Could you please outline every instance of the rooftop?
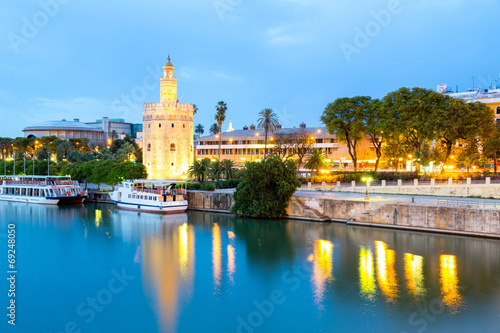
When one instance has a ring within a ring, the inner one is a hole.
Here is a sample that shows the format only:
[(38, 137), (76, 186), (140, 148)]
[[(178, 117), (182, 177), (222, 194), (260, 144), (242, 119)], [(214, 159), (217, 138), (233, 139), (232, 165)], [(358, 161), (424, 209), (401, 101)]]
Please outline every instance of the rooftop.
[(94, 127), (78, 121), (67, 121), (64, 119), (59, 121), (47, 121), (37, 124), (30, 126), (24, 128), (23, 131), (48, 130), (74, 130), (87, 131), (102, 132), (102, 130), (98, 128)]
[[(268, 136), (279, 134), (288, 134), (298, 132), (302, 130), (307, 132), (313, 134), (318, 137), (333, 137), (327, 133), (327, 127), (307, 127), (305, 128), (287, 128), (279, 129), (271, 133), (269, 131)], [(240, 138), (244, 138), (253, 139), (257, 136), (264, 138), (265, 136), (265, 131), (257, 129), (244, 129), (240, 130), (236, 130), (229, 132), (222, 132), (221, 135), (223, 139)], [(218, 134), (205, 136), (199, 137), (198, 136), (197, 140), (201, 140), (218, 139)]]

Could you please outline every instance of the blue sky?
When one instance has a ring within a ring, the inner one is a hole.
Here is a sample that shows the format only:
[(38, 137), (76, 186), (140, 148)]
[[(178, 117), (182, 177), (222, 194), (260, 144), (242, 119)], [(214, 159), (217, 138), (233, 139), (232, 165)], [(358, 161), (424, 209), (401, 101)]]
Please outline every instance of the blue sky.
[(320, 125), (320, 116), (327, 104), (342, 96), (369, 95), (377, 98), (402, 86), (417, 86), (435, 89), (438, 83), (446, 83), (462, 91), (472, 87), (472, 75), (477, 87), (486, 87), (500, 77), (500, 45), (496, 34), (500, 2), (495, 0), (382, 0), (265, 0), (194, 0), (186, 1), (156, 0), (135, 1), (127, 0), (44, 0), (40, 1), (3, 1), (0, 5), (0, 136), (21, 137), (23, 127), (47, 120), (78, 118), (82, 121), (92, 121), (103, 116), (120, 117), (132, 122), (142, 122), (142, 103), (159, 101), (159, 79), (162, 67), (170, 53), (178, 79), (178, 96), (183, 102), (196, 103), (200, 110), (194, 121), (205, 126), (206, 133), (212, 123), (217, 102), (223, 99), (228, 105), (227, 120), (231, 119), (236, 129), (256, 122), (258, 112), (264, 108), (273, 108), (287, 127), (297, 126), (302, 121), (311, 126)]

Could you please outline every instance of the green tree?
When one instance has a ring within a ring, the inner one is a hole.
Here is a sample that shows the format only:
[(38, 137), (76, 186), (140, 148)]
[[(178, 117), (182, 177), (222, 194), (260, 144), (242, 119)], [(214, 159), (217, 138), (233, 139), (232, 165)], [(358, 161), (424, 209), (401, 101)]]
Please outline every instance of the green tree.
[(222, 133), (221, 128), (222, 130), (222, 125), (226, 117), (227, 106), (225, 102), (221, 101), (217, 104), (216, 109), (217, 111), (215, 117), (216, 122), (220, 131), (219, 140), (219, 148), (218, 152), (219, 158), (217, 159), (221, 160), (221, 147)]
[(365, 111), (364, 118), (366, 135), (368, 135), (370, 139), (372, 145), (375, 149), (376, 159), (375, 164), (374, 171), (377, 172), (381, 156), (382, 156), (382, 149), (383, 143), (382, 138), (384, 131), (390, 132), (390, 128), (388, 125), (388, 120), (382, 107), (382, 102), (377, 99), (370, 99), (367, 106), (364, 111)]
[(199, 110), (197, 106), (195, 105), (197, 104), (193, 104), (193, 115), (197, 114), (198, 110)]
[(225, 178), (227, 180), (234, 178), (236, 175), (237, 170), (233, 161), (228, 159), (224, 159), (221, 163), (221, 173)]
[(213, 135), (218, 134), (220, 129), (216, 122), (210, 127), (209, 132)]
[(64, 160), (62, 159), (67, 159), (70, 153), (73, 149), (71, 143), (65, 140), (63, 140), (57, 145), (56, 152), (57, 160), (60, 161)]
[(395, 171), (397, 172), (400, 164), (406, 157), (406, 147), (404, 142), (404, 138), (400, 136), (388, 136), (384, 138), (384, 145), (382, 150), (383, 154), (387, 159), (395, 167)]
[(109, 134), (109, 138), (113, 141), (117, 140), (119, 137), (118, 132), (117, 134), (116, 130), (112, 130)]
[(221, 175), (222, 175), (222, 163), (218, 160), (213, 160), (208, 167), (208, 173), (211, 179), (214, 180), (219, 180)]
[(265, 149), (264, 156), (268, 155), (267, 154), (267, 150), (268, 132), (273, 133), (277, 128), (279, 124), (278, 119), (278, 117), (276, 113), (274, 113), (272, 109), (266, 108), (259, 112), (259, 119), (257, 120), (257, 124), (259, 129), (263, 129), (265, 132)]
[(265, 218), (278, 218), (286, 216), (286, 209), (288, 202), (295, 191), (300, 185), (296, 175), (296, 168), (295, 164), (292, 160), (288, 159), (284, 161), (276, 155), (269, 155), (264, 158), (262, 162), (252, 162), (247, 165), (246, 177), (243, 181), (237, 188), (234, 194), (234, 198), (235, 202), (231, 210), (231, 213), (246, 216)]
[(120, 161), (129, 160), (133, 154), (135, 150), (131, 143), (125, 142), (118, 150), (116, 156), (117, 154), (117, 157)]
[(492, 135), (487, 138), (483, 144), (483, 153), (485, 157), (490, 159), (493, 160), (494, 172), (496, 175), (497, 173), (497, 162), (500, 157), (500, 133), (497, 129)]
[(204, 132), (204, 126), (200, 124), (198, 124), (195, 128), (195, 133), (199, 135), (200, 137)]
[(313, 149), (312, 153), (308, 156), (306, 161), (305, 168), (317, 172), (320, 168), (328, 166), (328, 163), (326, 162), (326, 158), (325, 154), (318, 149)]
[(323, 113), (321, 120), (327, 127), (328, 133), (335, 134), (340, 141), (347, 144), (349, 154), (352, 159), (355, 172), (357, 169), (357, 146), (362, 139), (366, 129), (365, 128), (364, 117), (370, 107), (371, 98), (366, 96), (355, 96), (357, 97), (350, 98), (346, 97), (337, 99), (332, 103), (328, 104)]
[(199, 182), (203, 183), (205, 181), (208, 171), (209, 166), (211, 161), (207, 158), (206, 158), (199, 160), (195, 160), (188, 170), (188, 177), (196, 177), (198, 181)]

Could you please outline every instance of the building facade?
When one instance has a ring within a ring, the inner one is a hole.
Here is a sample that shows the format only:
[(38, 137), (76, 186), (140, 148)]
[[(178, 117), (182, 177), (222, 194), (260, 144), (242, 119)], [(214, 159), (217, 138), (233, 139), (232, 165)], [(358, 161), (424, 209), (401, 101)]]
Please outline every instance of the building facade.
[[(496, 125), (500, 128), (500, 89), (479, 89), (473, 90), (466, 92), (459, 92), (455, 93), (447, 91), (440, 91), (451, 97), (460, 99), (464, 100), (468, 102), (480, 102), (485, 104), (492, 109), (495, 119)], [(439, 91), (440, 86), (448, 87), (445, 85), (438, 85), (438, 91)]]
[(169, 179), (173, 180), (180, 179), (187, 175), (188, 168), (192, 163), (194, 159), (193, 124), (193, 113), (194, 109), (192, 104), (184, 103), (180, 103), (177, 97), (177, 80), (174, 76), (174, 66), (171, 64), (169, 56), (168, 61), (164, 67), (164, 75), (160, 81), (160, 103), (146, 103), (143, 107), (143, 162), (147, 168), (149, 179)]
[(28, 138), (40, 138), (44, 136), (55, 136), (61, 139), (70, 140), (68, 139), (85, 138), (89, 139), (89, 145), (95, 145), (104, 146), (104, 134), (101, 129), (88, 125), (79, 121), (79, 119), (73, 119), (73, 121), (68, 121), (64, 119), (60, 121), (48, 121), (23, 128), (24, 136)]
[(102, 119), (98, 119), (94, 122), (88, 122), (85, 124), (101, 129), (104, 133), (104, 140), (110, 139), (110, 134), (113, 130), (117, 133), (119, 138), (123, 139), (127, 135), (134, 138), (137, 136), (137, 131), (142, 130), (142, 124), (136, 124), (125, 122), (125, 120), (121, 118), (111, 119), (107, 117), (103, 117)]
[[(218, 158), (219, 140), (219, 135), (222, 135), (221, 154), (221, 159), (229, 159), (240, 165), (247, 161), (259, 161), (264, 157), (265, 147), (265, 131), (256, 129), (253, 124), (250, 128), (245, 126), (242, 130), (236, 130), (219, 134), (201, 137), (197, 137), (196, 148), (196, 158)], [(340, 169), (353, 168), (353, 163), (349, 154), (347, 145), (340, 143), (336, 136), (328, 134), (326, 127), (306, 127), (306, 124), (302, 123), (299, 128), (280, 128), (273, 133), (268, 134), (268, 151), (274, 152), (276, 146), (274, 142), (276, 137), (281, 134), (292, 134), (302, 130), (308, 134), (310, 141), (310, 149), (316, 148), (321, 150), (326, 156), (329, 162)], [(357, 151), (358, 167), (363, 168), (375, 165), (376, 155), (375, 150), (369, 138), (364, 138), (359, 144)]]

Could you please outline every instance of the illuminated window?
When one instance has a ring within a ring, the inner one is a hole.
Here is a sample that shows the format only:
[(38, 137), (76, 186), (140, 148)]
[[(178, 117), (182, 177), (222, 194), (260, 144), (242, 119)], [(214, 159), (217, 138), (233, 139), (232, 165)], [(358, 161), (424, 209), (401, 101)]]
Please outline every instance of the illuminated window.
[(176, 149), (175, 145), (173, 142), (170, 146), (170, 151), (175, 151)]
[(151, 145), (149, 142), (147, 146), (147, 151), (151, 151)]

